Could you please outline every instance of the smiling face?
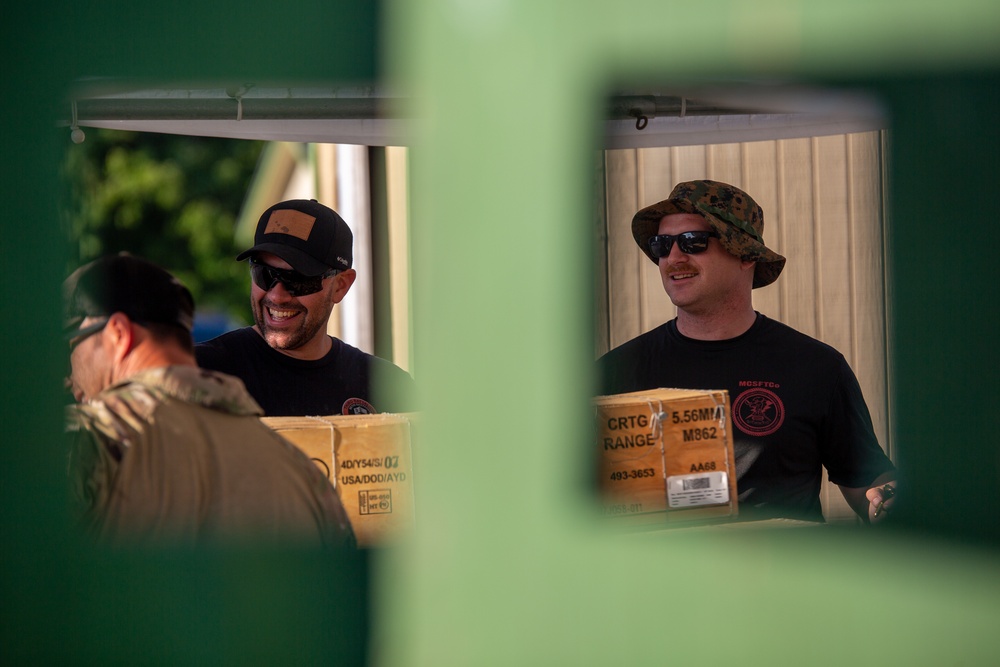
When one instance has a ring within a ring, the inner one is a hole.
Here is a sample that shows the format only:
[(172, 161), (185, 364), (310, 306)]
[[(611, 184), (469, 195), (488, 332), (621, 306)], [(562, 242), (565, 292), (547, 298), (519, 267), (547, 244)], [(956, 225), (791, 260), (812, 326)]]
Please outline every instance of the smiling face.
[[(727, 251), (716, 238), (710, 238), (705, 252), (686, 255), (675, 241), (668, 255), (659, 259), (659, 269), (664, 288), (674, 305), (683, 312), (694, 315), (705, 315), (749, 300), (752, 283), (754, 263), (742, 261)], [(701, 215), (680, 213), (664, 216), (659, 224), (658, 233), (674, 235), (689, 231), (712, 231), (712, 227)]]
[[(251, 306), (257, 330), (272, 348), (290, 356), (302, 359), (320, 359), (330, 348), (330, 340), (326, 333), (327, 324), (335, 304), (342, 300), (353, 282), (355, 275), (354, 270), (346, 270), (334, 276), (323, 279), (320, 291), (309, 295), (292, 296), (281, 282), (277, 282), (266, 292), (251, 281)], [(279, 269), (292, 269), (289, 264), (275, 255), (261, 253), (256, 256), (257, 261)]]

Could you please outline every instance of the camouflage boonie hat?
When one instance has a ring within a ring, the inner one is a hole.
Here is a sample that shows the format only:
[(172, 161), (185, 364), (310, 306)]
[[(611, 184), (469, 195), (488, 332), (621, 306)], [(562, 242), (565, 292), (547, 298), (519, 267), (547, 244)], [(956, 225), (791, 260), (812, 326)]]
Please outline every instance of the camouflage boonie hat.
[(786, 259), (766, 247), (763, 241), (763, 212), (760, 206), (746, 193), (732, 185), (710, 180), (696, 180), (677, 184), (667, 199), (642, 209), (635, 214), (632, 221), (632, 231), (634, 239), (643, 251), (655, 264), (659, 261), (650, 254), (649, 239), (658, 233), (659, 225), (663, 217), (670, 214), (685, 213), (701, 215), (720, 236), (720, 242), (727, 251), (743, 260), (756, 262), (753, 284), (753, 289), (774, 283), (784, 266)]

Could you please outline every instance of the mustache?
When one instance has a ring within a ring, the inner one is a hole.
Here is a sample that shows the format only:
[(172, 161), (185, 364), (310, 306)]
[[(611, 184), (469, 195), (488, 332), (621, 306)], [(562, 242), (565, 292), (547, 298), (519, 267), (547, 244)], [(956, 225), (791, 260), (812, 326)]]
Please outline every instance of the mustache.
[(685, 262), (678, 263), (668, 263), (664, 269), (665, 274), (669, 276), (671, 275), (685, 273), (698, 273), (698, 271), (692, 264)]

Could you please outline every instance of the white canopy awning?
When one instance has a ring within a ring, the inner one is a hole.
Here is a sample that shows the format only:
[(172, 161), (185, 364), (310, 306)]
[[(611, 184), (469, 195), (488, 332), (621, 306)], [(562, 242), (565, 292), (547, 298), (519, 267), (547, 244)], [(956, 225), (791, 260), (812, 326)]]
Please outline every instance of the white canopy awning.
[[(70, 102), (71, 117), (66, 125), (148, 132), (262, 140), (390, 146), (406, 146), (410, 141), (405, 99), (375, 87), (270, 87), (266, 86), (146, 87), (104, 83), (81, 86)], [(848, 91), (791, 87), (783, 85), (740, 84), (672, 90), (635, 90), (609, 96), (605, 125), (605, 148), (619, 148), (711, 144), (821, 136), (883, 129), (886, 125), (881, 105), (867, 96)]]

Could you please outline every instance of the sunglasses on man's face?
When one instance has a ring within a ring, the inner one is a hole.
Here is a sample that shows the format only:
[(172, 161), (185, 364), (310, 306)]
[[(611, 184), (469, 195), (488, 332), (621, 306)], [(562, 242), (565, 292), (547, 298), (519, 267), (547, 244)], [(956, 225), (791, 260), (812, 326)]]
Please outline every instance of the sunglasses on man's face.
[(283, 284), (285, 289), (290, 295), (295, 297), (304, 296), (318, 292), (323, 289), (323, 280), (328, 277), (336, 275), (340, 271), (333, 269), (317, 276), (306, 276), (294, 270), (276, 268), (251, 259), (250, 264), (251, 276), (255, 285), (265, 291), (270, 291), (279, 281)]
[(103, 330), (108, 323), (106, 318), (99, 321), (78, 329), (73, 329), (66, 331), (64, 335), (68, 342), (69, 346), (71, 352), (85, 339)]
[(686, 254), (698, 254), (706, 251), (708, 247), (708, 239), (714, 237), (719, 239), (719, 234), (714, 231), (688, 231), (675, 235), (663, 234), (652, 236), (649, 241), (650, 254), (657, 259), (668, 256), (675, 240), (681, 251)]

